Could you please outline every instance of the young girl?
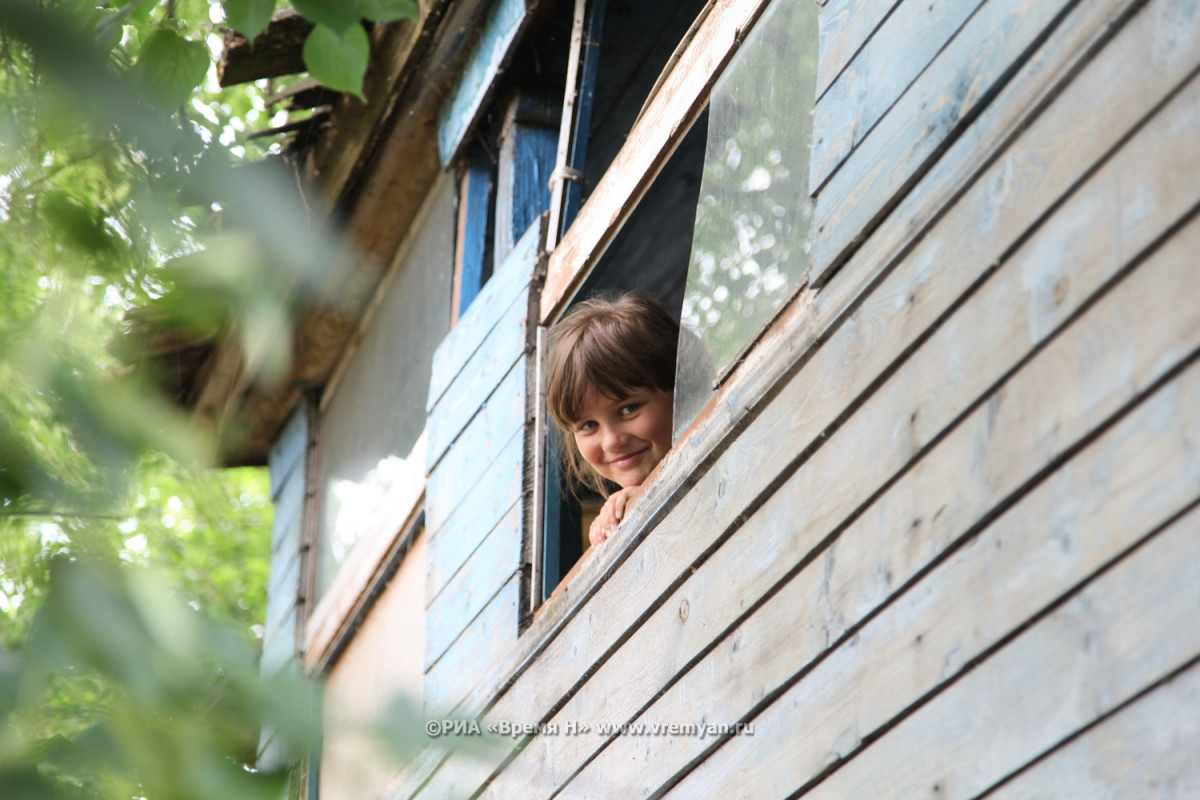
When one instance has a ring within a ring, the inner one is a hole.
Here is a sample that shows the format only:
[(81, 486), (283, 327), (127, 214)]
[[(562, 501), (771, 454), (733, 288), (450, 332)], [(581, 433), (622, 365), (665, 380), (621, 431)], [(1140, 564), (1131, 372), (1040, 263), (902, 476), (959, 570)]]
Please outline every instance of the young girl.
[[(614, 300), (593, 299), (577, 304), (551, 331), (548, 371), (547, 402), (550, 415), (563, 435), (563, 449), (568, 493), (582, 485), (608, 498), (590, 528), (588, 537), (593, 547), (605, 541), (640, 494), (643, 482), (670, 448), (676, 350), (680, 327), (656, 300), (639, 294), (625, 294)], [(614, 483), (620, 490), (610, 491)]]

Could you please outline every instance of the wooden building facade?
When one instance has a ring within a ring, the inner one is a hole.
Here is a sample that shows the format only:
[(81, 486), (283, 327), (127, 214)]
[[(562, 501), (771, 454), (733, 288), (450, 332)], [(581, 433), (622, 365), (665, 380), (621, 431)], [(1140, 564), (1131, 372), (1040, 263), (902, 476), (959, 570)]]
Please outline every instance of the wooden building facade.
[[(349, 301), (306, 313), (297, 335), (295, 376), (285, 392), (226, 383), (219, 404), (242, 408), (270, 465), (278, 514), (263, 669), (303, 669), (327, 680), (325, 749), (308, 764), (310, 798), (745, 797), (1200, 797), (1200, 468), (1200, 0), (606, 0), (421, 0), (421, 20), (376, 28), (367, 106), (342, 97), (296, 159), (338, 208), (366, 263), (335, 273)], [(707, 347), (713, 371), (677, 410), (678, 440), (610, 541), (578, 556), (580, 521), (556, 494), (541, 388), (545, 331), (576, 298), (595, 290), (638, 287), (660, 295)], [(429, 748), (413, 761), (390, 764), (344, 728), (343, 711), (374, 711), (396, 690), (415, 696), (432, 719), (470, 719), (509, 735), (491, 750)], [(265, 734), (262, 763), (287, 759)]]

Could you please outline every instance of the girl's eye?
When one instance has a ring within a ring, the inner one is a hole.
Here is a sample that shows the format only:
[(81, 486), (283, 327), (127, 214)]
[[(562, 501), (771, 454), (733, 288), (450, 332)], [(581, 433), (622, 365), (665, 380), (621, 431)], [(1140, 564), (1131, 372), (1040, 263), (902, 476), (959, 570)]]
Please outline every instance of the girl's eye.
[(641, 405), (637, 403), (630, 403), (621, 407), (619, 411), (622, 416), (627, 416), (636, 412)]
[(589, 420), (584, 422), (578, 423), (576, 430), (581, 432), (590, 431), (595, 429), (598, 424), (594, 421)]

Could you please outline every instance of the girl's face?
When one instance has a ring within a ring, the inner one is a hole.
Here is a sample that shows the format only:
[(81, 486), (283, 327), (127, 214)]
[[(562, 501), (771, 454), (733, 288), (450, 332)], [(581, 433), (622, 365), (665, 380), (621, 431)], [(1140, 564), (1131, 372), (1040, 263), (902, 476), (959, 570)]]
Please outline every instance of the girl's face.
[(671, 392), (649, 388), (638, 389), (623, 397), (609, 398), (590, 386), (583, 400), (580, 418), (573, 425), (574, 438), (581, 455), (601, 475), (625, 488), (640, 485), (668, 451), (671, 444), (673, 397)]

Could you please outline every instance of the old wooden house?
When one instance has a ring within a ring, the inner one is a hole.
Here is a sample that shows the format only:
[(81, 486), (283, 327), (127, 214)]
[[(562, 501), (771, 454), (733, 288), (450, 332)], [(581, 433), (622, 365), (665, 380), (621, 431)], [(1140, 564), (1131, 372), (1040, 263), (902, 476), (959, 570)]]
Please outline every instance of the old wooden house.
[[(291, 163), (326, 196), (364, 260), (330, 272), (342, 302), (305, 311), (296, 334), (293, 376), (283, 389), (246, 385), (230, 347), (213, 351), (188, 399), (202, 414), (245, 418), (252, 438), (240, 458), (270, 463), (277, 518), (263, 667), (318, 674), (326, 681), (325, 743), (304, 765), (308, 798), (1200, 797), (1200, 377), (1200, 1), (1165, 0), (421, 0), (421, 19), (374, 27), (367, 101), (295, 91), (292, 103), (322, 106), (290, 135)], [(611, 540), (585, 552), (581, 530), (588, 513), (560, 493), (541, 389), (546, 329), (581, 296), (633, 287), (654, 293), (678, 315), (709, 369), (676, 391), (675, 445)], [(355, 712), (378, 712), (397, 690), (416, 698), (433, 721), (471, 720), (502, 735), (494, 749), (441, 747), (470, 738), (464, 725), (404, 764), (379, 756), (344, 723)], [(266, 733), (263, 764), (287, 758)]]

